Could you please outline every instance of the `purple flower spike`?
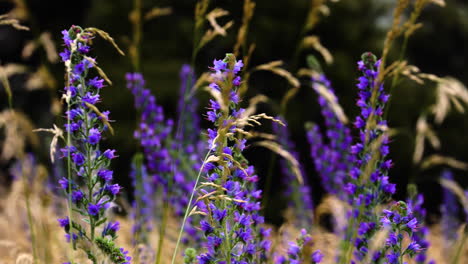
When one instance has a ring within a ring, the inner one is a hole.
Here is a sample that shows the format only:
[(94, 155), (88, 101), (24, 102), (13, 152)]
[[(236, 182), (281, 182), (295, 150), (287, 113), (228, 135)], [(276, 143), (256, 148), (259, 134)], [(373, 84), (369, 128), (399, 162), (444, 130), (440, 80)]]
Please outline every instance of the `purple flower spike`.
[[(348, 214), (353, 216), (350, 226), (346, 229), (345, 238), (355, 245), (354, 257), (356, 262), (362, 261), (368, 253), (368, 244), (369, 240), (379, 228), (391, 228), (395, 235), (402, 230), (402, 222), (408, 223), (410, 219), (402, 218), (402, 212), (387, 211), (379, 221), (374, 209), (383, 202), (387, 201), (395, 191), (395, 185), (389, 182), (388, 171), (392, 163), (387, 157), (389, 153), (389, 141), (386, 126), (386, 122), (383, 118), (383, 111), (388, 98), (382, 83), (378, 83), (380, 61), (371, 53), (363, 53), (362, 61), (358, 62), (358, 69), (362, 72), (362, 76), (358, 78), (358, 93), (357, 106), (362, 110), (354, 123), (359, 132), (359, 141), (347, 148), (351, 154), (347, 160), (349, 174), (343, 174), (351, 176), (346, 178), (345, 189), (346, 193), (342, 197), (354, 208)], [(396, 244), (393, 236), (387, 240), (387, 244), (393, 251), (397, 250), (392, 245)], [(393, 260), (394, 253), (386, 255), (390, 264)], [(404, 228), (412, 230), (413, 222)], [(334, 133), (329, 133), (329, 138), (337, 135)], [(385, 254), (380, 254), (379, 258), (383, 258)]]
[[(107, 150), (102, 154), (99, 144), (103, 137), (103, 133), (108, 129), (108, 111), (101, 111), (101, 115), (97, 114), (99, 107), (95, 105), (100, 102), (100, 90), (104, 85), (104, 80), (98, 77), (90, 78), (88, 69), (93, 68), (97, 61), (87, 55), (91, 52), (91, 42), (96, 32), (89, 29), (83, 29), (78, 26), (73, 26), (68, 30), (62, 31), (65, 49), (60, 55), (65, 65), (68, 75), (63, 93), (68, 110), (65, 114), (66, 121), (64, 126), (68, 145), (60, 150), (62, 154), (60, 158), (67, 159), (70, 165), (67, 177), (59, 180), (60, 185), (70, 202), (70, 209), (80, 214), (79, 219), (87, 219), (83, 221), (74, 219), (71, 226), (68, 218), (58, 220), (60, 225), (64, 228), (67, 241), (73, 244), (74, 249), (82, 248), (90, 260), (101, 263), (106, 258), (114, 258), (113, 262), (121, 264), (128, 262), (124, 253), (119, 256), (120, 260), (116, 260), (114, 254), (120, 250), (114, 243), (119, 226), (118, 222), (107, 222), (106, 212), (120, 190), (120, 186), (112, 183), (112, 172), (108, 169), (111, 159), (115, 158), (115, 150)], [(94, 249), (90, 252), (88, 248), (94, 248), (102, 252), (107, 252), (108, 256), (94, 255)], [(81, 243), (88, 245), (86, 249), (75, 245)], [(97, 234), (96, 230), (104, 230), (102, 234)], [(108, 253), (113, 252), (111, 257)]]
[[(198, 103), (192, 89), (196, 79), (193, 69), (187, 65), (183, 65), (180, 74), (181, 85), (179, 101), (177, 107), (177, 121), (175, 122), (165, 117), (163, 108), (157, 104), (155, 96), (145, 86), (145, 81), (141, 73), (126, 73), (127, 87), (134, 96), (136, 109), (140, 112), (141, 116), (138, 128), (133, 135), (140, 143), (145, 158), (141, 165), (134, 164), (131, 175), (135, 190), (134, 216), (135, 222), (133, 229), (135, 236), (135, 244), (142, 243), (147, 244), (149, 239), (143, 234), (149, 231), (154, 209), (154, 188), (142, 188), (137, 186), (159, 185), (163, 190), (161, 200), (169, 202), (173, 209), (176, 216), (182, 218), (188, 205), (187, 193), (191, 192), (195, 181), (196, 173), (201, 167), (202, 156), (207, 144), (201, 140), (199, 123), (200, 119), (197, 113)], [(193, 225), (192, 219), (197, 217), (192, 217), (187, 220), (186, 227), (187, 236), (183, 239), (183, 243), (196, 242), (200, 239), (201, 233)], [(186, 166), (178, 166), (182, 163)]]
[[(304, 177), (305, 174), (301, 164), (299, 169), (303, 177), (304, 182), (302, 184), (298, 182), (297, 177), (290, 162), (282, 159), (280, 162), (280, 167), (283, 178), (283, 184), (287, 187), (284, 191), (285, 196), (289, 198), (289, 206), (294, 209), (294, 211), (297, 221), (297, 225), (303, 228), (309, 228), (313, 221), (313, 206), (311, 196), (311, 189), (307, 181)], [(296, 160), (299, 160), (299, 155), (289, 133), (287, 126), (287, 122), (282, 117), (278, 116), (277, 119), (282, 120), (285, 125), (285, 127), (273, 122), (273, 132), (277, 135), (278, 141), (284, 149), (291, 153)]]
[(259, 215), (260, 205), (258, 200), (262, 194), (255, 188), (258, 178), (252, 166), (248, 166), (247, 161), (242, 158), (241, 152), (245, 147), (245, 140), (239, 139), (235, 136), (226, 136), (226, 130), (231, 134), (236, 134), (241, 127), (237, 127), (237, 120), (243, 112), (237, 105), (241, 100), (237, 90), (237, 84), (241, 82), (238, 74), (244, 63), (235, 60), (234, 55), (228, 54), (224, 60), (214, 60), (213, 73), (212, 72), (213, 81), (209, 86), (216, 93), (224, 94), (227, 98), (216, 98), (218, 101), (210, 100), (208, 119), (216, 126), (207, 130), (208, 138), (208, 145), (213, 155), (220, 159), (204, 164), (203, 173), (204, 183), (199, 190), (197, 208), (204, 215), (199, 227), (204, 233), (204, 249), (197, 257), (197, 263), (202, 264), (215, 263), (234, 263), (241, 264), (262, 263), (266, 261), (267, 252), (270, 248), (271, 243), (268, 239), (269, 233), (259, 226), (264, 223), (264, 218)]

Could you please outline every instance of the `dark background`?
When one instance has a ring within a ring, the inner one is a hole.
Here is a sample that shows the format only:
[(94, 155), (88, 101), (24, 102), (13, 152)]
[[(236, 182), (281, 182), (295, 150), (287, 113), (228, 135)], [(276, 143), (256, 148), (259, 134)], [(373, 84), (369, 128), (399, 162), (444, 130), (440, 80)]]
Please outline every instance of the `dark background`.
[[(332, 82), (340, 102), (349, 118), (353, 120), (358, 110), (355, 105), (357, 72), (356, 63), (362, 53), (368, 50), (380, 55), (385, 34), (391, 22), (395, 0), (368, 0), (350, 1), (342, 0), (337, 3), (329, 3), (330, 16), (323, 18), (310, 34), (319, 35), (322, 44), (333, 54), (335, 61), (331, 66), (322, 65), (325, 73)], [(31, 59), (23, 60), (20, 55), (23, 45), (37, 32), (48, 31), (52, 33), (60, 50), (60, 31), (69, 28), (72, 24), (97, 27), (107, 31), (126, 52), (132, 31), (128, 16), (133, 4), (131, 0), (70, 1), (56, 0), (28, 0), (26, 4), (32, 15), (30, 20), (23, 22), (34, 30), (30, 32), (19, 32), (7, 26), (0, 26), (0, 59), (2, 64), (19, 63), (30, 66), (32, 70), (44, 62), (44, 54), (37, 52)], [(154, 7), (172, 7), (172, 14), (145, 23), (142, 47), (142, 71), (159, 104), (163, 105), (167, 116), (174, 117), (179, 85), (178, 75), (181, 65), (190, 61), (192, 53), (194, 0), (163, 1), (145, 0), (144, 11)], [(419, 21), (425, 25), (412, 36), (405, 56), (409, 63), (418, 66), (422, 71), (440, 76), (453, 76), (466, 85), (468, 81), (468, 72), (466, 68), (468, 35), (468, 4), (462, 0), (447, 0), (447, 5), (444, 9), (431, 4), (424, 10)], [(432, 214), (437, 214), (440, 201), (440, 188), (437, 182), (442, 166), (422, 171), (412, 164), (416, 121), (422, 111), (434, 102), (434, 88), (431, 84), (419, 86), (408, 80), (396, 87), (389, 116), (389, 126), (399, 129), (401, 133), (392, 140), (390, 154), (395, 164), (390, 173), (392, 181), (398, 184), (396, 198), (405, 199), (407, 182), (414, 181), (426, 196), (426, 204)], [(257, 65), (276, 60), (284, 60), (286, 69), (296, 73), (298, 66), (305, 66), (305, 56), (309, 54), (320, 56), (310, 50), (303, 51), (296, 61), (294, 56), (310, 3), (304, 0), (276, 1), (258, 0), (254, 16), (251, 23), (247, 42), (257, 44), (250, 65)], [(118, 150), (120, 157), (113, 165), (119, 181), (129, 188), (128, 172), (132, 155), (137, 149), (137, 143), (132, 136), (137, 116), (133, 106), (133, 98), (125, 86), (124, 73), (133, 70), (128, 56), (120, 57), (106, 41), (97, 40), (92, 53), (115, 85), (103, 89), (101, 109), (109, 109), (114, 122), (115, 136), (109, 136), (105, 144)], [(323, 193), (310, 158), (303, 125), (306, 121), (323, 122), (314, 92), (304, 85), (290, 103), (286, 117), (294, 140), (297, 145), (310, 182), (313, 187), (314, 203), (319, 203)], [(235, 23), (226, 38), (219, 37), (202, 49), (196, 60), (196, 71), (199, 75), (206, 70), (214, 58), (223, 58), (226, 52), (231, 52), (241, 21), (243, 0), (212, 1), (210, 8), (221, 7), (229, 11), (230, 15), (220, 22), (233, 19)], [(465, 137), (468, 126), (467, 115), (451, 112), (443, 124), (435, 128), (443, 143), (440, 151), (426, 147), (425, 155), (440, 154), (466, 161), (468, 156), (468, 141)], [(16, 76), (10, 79), (13, 90), (15, 106), (29, 114), (38, 127), (51, 127), (53, 123), (60, 123), (60, 118), (54, 117), (49, 113), (50, 93), (43, 91), (27, 92), (22, 88), (24, 77)], [(252, 76), (247, 98), (262, 92), (278, 103), (290, 87), (285, 80), (268, 72), (258, 72)], [(269, 170), (271, 155), (265, 149), (251, 148), (245, 152), (263, 179)], [(280, 220), (280, 212), (286, 203), (277, 195), (272, 195), (275, 199), (267, 209), (267, 217), (275, 222)], [(48, 64), (59, 84), (63, 83), (63, 65), (59, 64)], [(281, 191), (280, 175), (274, 173), (272, 194)], [(466, 187), (468, 183), (465, 172), (455, 170), (456, 180)], [(203, 115), (208, 95), (200, 91), (198, 95), (201, 101), (199, 112)], [(14, 5), (8, 1), (0, 1), (0, 13), (8, 12)], [(265, 105), (259, 109), (273, 115), (277, 115), (277, 106)], [(397, 41), (390, 57), (394, 59), (398, 56), (402, 41)], [(48, 148), (44, 147), (41, 158), (46, 163), (48, 158)], [(60, 91), (56, 91), (53, 96), (60, 97)], [(2, 98), (6, 98), (2, 88)], [(3, 108), (7, 100), (2, 100)], [(268, 123), (264, 129), (269, 130)]]

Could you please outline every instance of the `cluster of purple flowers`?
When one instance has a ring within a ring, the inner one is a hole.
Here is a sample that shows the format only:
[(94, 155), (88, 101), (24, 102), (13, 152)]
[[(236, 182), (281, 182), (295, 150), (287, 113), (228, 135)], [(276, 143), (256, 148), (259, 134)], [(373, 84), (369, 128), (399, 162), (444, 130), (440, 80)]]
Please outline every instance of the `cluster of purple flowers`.
[(312, 253), (308, 259), (302, 255), (304, 255), (304, 246), (305, 246), (311, 243), (311, 236), (307, 234), (307, 231), (303, 228), (300, 235), (295, 242), (288, 242), (287, 255), (281, 255), (276, 257), (274, 261), (275, 264), (292, 264), (309, 263), (316, 264), (321, 263), (322, 259), (323, 259), (323, 255), (320, 250), (317, 250)]
[(328, 193), (336, 195), (342, 199), (345, 199), (346, 195), (343, 191), (342, 187), (347, 181), (346, 177), (353, 163), (353, 155), (350, 155), (346, 150), (350, 149), (352, 143), (352, 139), (349, 128), (337, 117), (330, 104), (331, 103), (338, 103), (338, 100), (334, 94), (334, 91), (329, 80), (323, 74), (316, 78), (312, 78), (312, 86), (317, 92), (320, 85), (325, 87), (332, 96), (334, 102), (329, 102), (319, 93), (318, 101), (321, 108), (321, 112), (325, 122), (328, 144), (326, 144), (318, 126), (314, 125), (307, 125), (307, 138), (311, 147), (311, 155), (318, 173), (321, 178), (321, 182)]
[(145, 88), (145, 81), (141, 73), (126, 73), (127, 87), (131, 91), (134, 96), (135, 102), (135, 106), (141, 113), (141, 117), (138, 129), (135, 131), (134, 136), (139, 141), (143, 149), (143, 153), (146, 160), (145, 164), (152, 177), (155, 184), (164, 188), (164, 193), (167, 193), (168, 177), (171, 171), (171, 160), (167, 143), (173, 129), (174, 123), (172, 119), (165, 120), (163, 107), (156, 104), (156, 97), (152, 95), (150, 90)]
[[(162, 188), (162, 200), (169, 202), (176, 217), (182, 217), (188, 204), (188, 198), (186, 194), (191, 192), (194, 185), (196, 173), (201, 168), (201, 154), (205, 148), (199, 137), (200, 133), (199, 119), (195, 112), (198, 104), (197, 99), (179, 101), (179, 120), (177, 124), (177, 129), (173, 135), (175, 125), (173, 121), (165, 118), (163, 108), (156, 104), (156, 99), (149, 89), (145, 89), (145, 82), (141, 73), (128, 73), (126, 77), (127, 81), (127, 88), (131, 90), (135, 98), (135, 107), (141, 111), (140, 125), (134, 135), (139, 140), (142, 147), (145, 160), (142, 165), (151, 176), (147, 184), (153, 185), (153, 189)], [(181, 72), (181, 93), (185, 94), (194, 81), (193, 72), (189, 66), (183, 65)], [(193, 219), (189, 217), (185, 230), (188, 235), (184, 240), (186, 242), (199, 240), (199, 232), (192, 224)], [(152, 201), (156, 196), (153, 195), (140, 199)], [(138, 191), (135, 196), (150, 195)], [(154, 202), (152, 202), (151, 208), (155, 208)], [(147, 221), (152, 218), (146, 217)]]
[[(311, 188), (308, 184), (307, 180), (305, 177), (302, 184), (298, 181), (296, 176), (289, 161), (282, 159), (280, 162), (280, 167), (283, 178), (283, 182), (286, 187), (284, 193), (285, 197), (287, 197), (289, 202), (289, 206), (294, 209), (294, 215), (297, 221), (295, 222), (302, 228), (307, 228), (312, 225), (313, 217), (313, 205), (311, 197)], [(286, 126), (282, 126), (275, 122), (273, 124), (273, 131), (277, 137), (278, 141), (286, 151), (288, 151), (299, 162), (299, 155), (296, 150), (296, 147), (293, 141), (291, 140), (286, 121), (281, 117), (277, 117), (277, 119), (282, 121)], [(300, 170), (302, 175), (306, 175), (301, 165)]]
[[(390, 210), (384, 210), (381, 220), (381, 224), (382, 228), (387, 229), (389, 232), (384, 248), (374, 253), (373, 257), (373, 262), (377, 263), (384, 258), (388, 264), (400, 264), (403, 256), (408, 255), (411, 259), (424, 248), (419, 244), (414, 235), (419, 227), (418, 222), (411, 209), (406, 203), (399, 201), (394, 204)], [(410, 237), (411, 241), (406, 248), (403, 245), (403, 241), (405, 232)]]
[[(109, 111), (99, 112), (95, 106), (100, 100), (99, 92), (104, 86), (104, 80), (97, 77), (92, 79), (88, 78), (89, 69), (94, 68), (95, 60), (88, 56), (90, 49), (89, 45), (93, 37), (93, 33), (74, 25), (70, 29), (62, 32), (65, 45), (65, 50), (60, 54), (67, 70), (67, 81), (64, 97), (68, 106), (66, 114), (67, 123), (65, 127), (69, 139), (66, 147), (61, 149), (62, 157), (68, 159), (72, 174), (67, 178), (63, 178), (59, 180), (60, 185), (72, 202), (73, 211), (78, 213), (85, 218), (89, 228), (85, 228), (80, 222), (73, 221), (68, 218), (58, 219), (60, 226), (64, 228), (68, 240), (76, 246), (79, 240), (86, 240), (96, 245), (104, 254), (108, 254), (107, 250), (112, 250), (113, 241), (116, 237), (116, 232), (119, 228), (119, 222), (107, 222), (106, 211), (122, 188), (117, 184), (112, 184), (113, 172), (109, 169), (111, 160), (116, 157), (115, 150), (108, 149), (102, 152), (99, 147), (103, 132), (109, 130)], [(130, 263), (131, 258), (122, 252), (117, 254), (119, 264)], [(88, 248), (82, 248), (91, 260), (96, 261), (97, 254)], [(100, 238), (96, 234), (97, 228), (103, 226)], [(100, 243), (95, 242), (99, 239)]]
[[(414, 216), (418, 221), (419, 225), (416, 231), (412, 233), (411, 240), (420, 245), (421, 249), (415, 256), (415, 262), (418, 264), (422, 264), (426, 263), (427, 259), (427, 255), (426, 254), (430, 244), (427, 238), (429, 231), (428, 227), (426, 226), (424, 222), (426, 215), (426, 211), (423, 206), (424, 202), (424, 197), (421, 193), (412, 198), (408, 199), (407, 204), (408, 206), (408, 210), (412, 212)], [(431, 264), (436, 263), (432, 260), (427, 263)]]
[[(171, 148), (177, 151), (171, 152), (174, 162), (173, 166), (174, 178), (174, 183), (177, 187), (173, 188), (174, 192), (171, 198), (171, 204), (173, 205), (176, 216), (182, 218), (188, 205), (189, 199), (187, 193), (191, 192), (195, 184), (197, 173), (201, 168), (203, 155), (206, 151), (206, 140), (203, 139), (200, 127), (200, 118), (198, 114), (198, 107), (199, 103), (193, 92), (192, 88), (195, 83), (195, 74), (193, 69), (189, 65), (185, 64), (181, 66), (180, 75), (180, 80), (179, 101), (177, 107), (177, 112), (178, 118), (176, 136)], [(183, 239), (184, 244), (191, 243), (195, 245), (199, 244), (201, 240), (201, 236), (200, 232), (196, 227), (196, 223), (199, 220), (197, 216), (191, 216), (186, 220), (185, 227), (185, 235)]]
[[(380, 61), (377, 61), (374, 55), (366, 52), (363, 56), (363, 60), (358, 62), (359, 69), (363, 74), (359, 79), (358, 87), (359, 89), (359, 97), (357, 104), (361, 109), (360, 115), (356, 117), (355, 126), (359, 131), (360, 141), (351, 147), (351, 152), (355, 157), (355, 165), (350, 169), (351, 182), (347, 184), (345, 189), (351, 197), (356, 198), (352, 203), (358, 206), (365, 203), (365, 206), (374, 208), (377, 204), (383, 201), (395, 192), (395, 184), (389, 183), (388, 176), (388, 171), (392, 165), (392, 161), (386, 158), (389, 152), (387, 129), (387, 123), (382, 117), (385, 104), (388, 100), (389, 96), (384, 91), (383, 84), (375, 83), (377, 78)], [(365, 124), (372, 124), (370, 127)], [(375, 164), (375, 168), (371, 166)]]
[(359, 79), (358, 87), (359, 91), (359, 97), (357, 103), (361, 110), (360, 115), (356, 117), (355, 125), (359, 132), (359, 142), (351, 146), (350, 150), (353, 156), (354, 164), (349, 173), (349, 178), (344, 188), (348, 196), (348, 202), (352, 207), (349, 216), (351, 220), (345, 236), (345, 248), (341, 263), (348, 261), (350, 249), (355, 248), (354, 256), (361, 261), (367, 254), (369, 240), (377, 230), (379, 217), (375, 210), (376, 206), (389, 199), (395, 191), (395, 184), (389, 183), (388, 171), (392, 165), (392, 161), (386, 158), (389, 152), (386, 120), (382, 119), (384, 107), (389, 97), (384, 91), (383, 84), (377, 83), (378, 71), (380, 63), (372, 53), (363, 53), (361, 61), (358, 62), (358, 68), (363, 74)]
[(185, 64), (181, 66), (180, 75), (180, 81), (179, 100), (177, 106), (178, 124), (178, 128), (176, 134), (176, 141), (183, 142), (188, 145), (193, 145), (198, 142), (202, 142), (199, 140), (200, 130), (200, 118), (198, 114), (198, 107), (199, 103), (196, 97), (194, 97), (192, 88), (195, 83), (195, 74), (191, 66)]
[[(457, 234), (458, 230), (461, 225), (461, 222), (459, 218), (460, 210), (458, 203), (457, 198), (452, 191), (445, 188), (443, 188), (443, 202), (441, 206), (441, 213), (442, 217), (441, 222), (441, 226), (445, 240), (449, 245), (446, 246), (452, 245), (456, 241), (458, 236)], [(448, 170), (443, 170), (441, 177), (444, 179), (454, 181), (452, 172)]]
[(203, 232), (205, 237), (205, 252), (197, 255), (197, 263), (203, 264), (214, 263), (260, 263), (266, 260), (266, 253), (270, 247), (270, 242), (268, 238), (270, 231), (260, 226), (264, 222), (264, 218), (259, 215), (261, 191), (254, 188), (259, 177), (254, 173), (254, 168), (247, 165), (247, 160), (242, 156), (242, 152), (245, 147), (245, 140), (237, 130), (243, 128), (238, 125), (238, 121), (244, 110), (237, 107), (240, 100), (237, 90), (241, 80), (238, 75), (243, 65), (242, 61), (236, 61), (234, 55), (227, 54), (225, 60), (215, 60), (212, 75), (214, 81), (209, 85), (216, 100), (210, 100), (210, 106), (207, 114), (208, 120), (214, 123), (216, 130), (208, 129), (208, 135), (212, 154), (203, 168), (204, 174), (204, 182), (200, 185), (197, 210), (205, 215), (200, 223), (200, 228)]

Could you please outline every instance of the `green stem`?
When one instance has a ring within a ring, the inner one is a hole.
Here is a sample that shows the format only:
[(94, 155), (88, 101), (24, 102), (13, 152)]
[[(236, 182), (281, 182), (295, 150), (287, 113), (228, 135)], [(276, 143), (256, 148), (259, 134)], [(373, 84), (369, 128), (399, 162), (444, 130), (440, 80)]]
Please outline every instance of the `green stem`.
[[(88, 144), (85, 145), (86, 151), (86, 164), (87, 170), (84, 172), (86, 173), (88, 182), (87, 181), (88, 191), (88, 203), (92, 202), (94, 205), (93, 196), (93, 191), (94, 185), (92, 175), (91, 152), (90, 148)], [(95, 220), (93, 216), (89, 215), (90, 232), (91, 242), (95, 241), (94, 240), (95, 234)], [(84, 117), (85, 120), (84, 125), (85, 129), (84, 133), (85, 138), (89, 138), (89, 132), (90, 128), (88, 120), (89, 111), (85, 110)], [(81, 81), (81, 85), (86, 88), (86, 85), (84, 80), (82, 77)]]
[[(387, 118), (390, 108), (393, 96), (392, 96), (394, 92), (396, 86), (399, 80), (399, 77), (400, 75), (398, 71), (397, 73), (395, 73), (392, 79), (391, 87), (389, 93), (390, 96), (388, 100), (386, 109), (384, 110), (384, 114), (383, 118), (386, 119), (388, 119)], [(400, 61), (402, 61), (405, 53), (406, 53), (407, 46), (409, 37), (405, 35), (402, 46), (402, 49), (400, 53), (399, 60)]]
[[(191, 63), (192, 67), (196, 66), (195, 65), (196, 58), (200, 49), (200, 42), (202, 35), (202, 31), (203, 27), (205, 24), (205, 19), (204, 19), (200, 22), (198, 21), (196, 16), (193, 18), (195, 19), (195, 23), (193, 33), (193, 45)], [(200, 16), (205, 17), (205, 13)], [(209, 0), (208, 0), (206, 4), (209, 5)], [(197, 0), (196, 6), (198, 5), (198, 1)]]
[[(165, 232), (167, 224), (167, 220), (169, 216), (169, 196), (164, 202), (164, 209), (162, 218), (162, 222), (160, 228), (160, 234), (157, 252), (157, 256), (155, 260), (155, 264), (160, 264), (161, 262), (162, 251), (164, 242)], [(187, 83), (182, 84), (186, 86), (185, 92), (186, 93), (182, 95), (184, 99), (183, 101), (183, 105), (177, 124), (177, 128), (175, 138), (175, 140), (179, 140), (183, 127), (183, 122), (186, 111), (186, 102), (189, 98), (186, 97), (186, 94), (189, 92), (192, 84), (190, 75), (187, 79)], [(173, 177), (169, 177), (168, 182), (168, 196), (170, 195), (169, 193), (172, 188), (173, 181)], [(179, 153), (181, 152), (182, 142), (179, 142), (176, 150), (175, 157), (180, 157)], [(175, 171), (175, 165), (173, 162), (171, 165), (171, 175), (174, 175)]]
[(177, 255), (178, 249), (182, 235), (182, 234), (184, 230), (186, 221), (191, 210), (191, 206), (197, 186), (202, 172), (205, 164), (212, 150), (211, 148), (206, 154), (201, 167), (199, 170), (194, 186), (191, 193), (190, 197), (184, 216), (176, 244), (172, 258), (171, 263), (172, 264), (174, 264)]
[[(69, 226), (72, 227), (72, 199), (71, 195), (72, 189), (72, 185), (71, 164), (71, 155), (69, 147), (71, 146), (71, 136), (70, 131), (67, 131), (67, 175), (68, 183), (67, 208), (69, 220)], [(71, 263), (74, 263), (74, 258), (73, 249), (74, 251), (73, 235), (71, 234), (70, 246), (71, 248), (71, 253), (70, 255)], [(67, 128), (70, 129), (71, 124), (71, 120), (67, 117)], [(69, 81), (71, 77), (70, 70), (67, 70), (68, 74), (67, 75), (67, 82)], [(70, 102), (68, 100), (67, 104), (67, 109), (69, 113), (71, 109), (70, 105)], [(70, 100), (70, 98), (66, 99)]]
[(155, 264), (160, 264), (161, 262), (162, 251), (164, 242), (166, 226), (167, 221), (169, 213), (169, 202), (167, 198), (164, 202), (164, 206), (162, 218), (162, 222), (160, 228), (158, 245), (157, 252), (157, 256), (155, 260)]
[[(226, 248), (227, 248), (225, 256), (227, 261), (227, 264), (231, 264), (231, 248), (230, 237), (231, 236), (227, 235), (225, 237), (226, 244)], [(228, 221), (224, 220), (224, 232), (225, 234), (229, 234), (227, 227), (227, 222)]]
[(140, 72), (141, 65), (140, 52), (140, 46), (142, 39), (142, 16), (141, 12), (142, 8), (142, 0), (134, 0), (134, 11), (133, 11), (135, 16), (134, 19), (135, 19), (133, 25), (133, 45), (134, 51), (132, 59), (133, 65), (135, 72)]
[(346, 239), (342, 241), (343, 245), (343, 249), (338, 262), (340, 264), (349, 264), (351, 260), (352, 256), (353, 248), (354, 250), (353, 241), (354, 241), (356, 236), (356, 232), (354, 226), (356, 226), (357, 219), (353, 217), (352, 217), (348, 226), (352, 228), (347, 230), (348, 233), (351, 232), (350, 237), (349, 239)]

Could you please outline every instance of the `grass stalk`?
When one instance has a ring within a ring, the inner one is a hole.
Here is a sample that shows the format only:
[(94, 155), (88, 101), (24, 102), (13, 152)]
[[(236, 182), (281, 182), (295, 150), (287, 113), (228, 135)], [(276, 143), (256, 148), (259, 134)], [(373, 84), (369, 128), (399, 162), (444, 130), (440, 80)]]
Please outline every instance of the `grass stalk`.
[[(37, 260), (38, 260), (36, 244), (35, 228), (34, 227), (29, 198), (30, 198), (28, 184), (28, 180), (25, 174), (26, 173), (24, 169), (24, 165), (23, 163), (22, 170), (23, 190), (24, 191), (25, 199), (25, 203), (27, 214), (29, 229), (30, 229), (31, 241), (33, 256), (33, 264), (38, 263)], [(23, 159), (24, 161), (24, 156)]]
[(454, 256), (450, 263), (453, 264), (459, 264), (460, 262), (460, 258), (462, 254), (462, 252), (465, 247), (466, 241), (468, 238), (468, 226), (465, 226), (465, 228), (461, 239), (457, 248)]
[(181, 239), (185, 226), (185, 224), (191, 210), (191, 206), (198, 183), (201, 176), (201, 174), (204, 168), (204, 166), (207, 161), (212, 149), (209, 149), (204, 159), (200, 168), (196, 179), (195, 184), (192, 190), (189, 201), (187, 206), (179, 233), (174, 251), (171, 262), (171, 264), (174, 264), (177, 254)]

